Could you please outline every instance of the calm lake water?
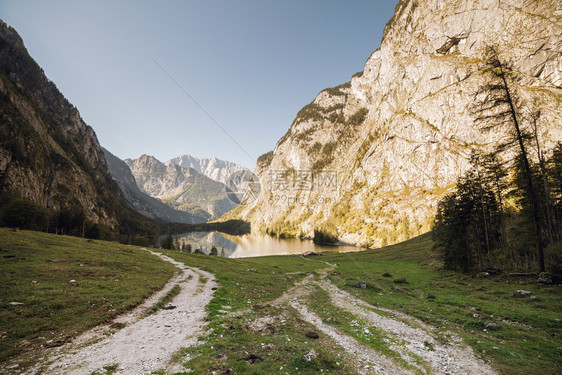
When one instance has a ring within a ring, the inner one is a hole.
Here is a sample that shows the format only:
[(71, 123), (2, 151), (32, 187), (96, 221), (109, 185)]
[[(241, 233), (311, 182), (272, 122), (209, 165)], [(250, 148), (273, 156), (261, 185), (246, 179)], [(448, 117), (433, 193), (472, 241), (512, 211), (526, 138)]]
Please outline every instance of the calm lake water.
[(191, 244), (192, 250), (201, 249), (207, 254), (214, 245), (217, 248), (220, 255), (233, 258), (255, 257), (260, 256), (301, 254), (308, 251), (321, 252), (346, 252), (359, 251), (360, 248), (352, 246), (340, 246), (318, 245), (309, 240), (291, 239), (280, 239), (267, 236), (256, 236), (252, 235), (234, 236), (226, 235), (216, 232), (192, 232), (183, 234), (177, 236), (181, 242)]

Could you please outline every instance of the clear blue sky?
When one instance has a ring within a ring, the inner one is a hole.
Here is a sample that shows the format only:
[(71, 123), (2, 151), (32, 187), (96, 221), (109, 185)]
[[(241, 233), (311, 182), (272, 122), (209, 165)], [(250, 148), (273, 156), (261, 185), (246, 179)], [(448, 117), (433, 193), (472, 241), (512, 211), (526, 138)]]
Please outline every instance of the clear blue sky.
[[(361, 70), (370, 54), (379, 47), (384, 27), (393, 13), (397, 0), (346, 1), (326, 0), (209, 0), (185, 1), (91, 0), (0, 0), (0, 18), (15, 28), (22, 37), (31, 55), (44, 69), (47, 75), (79, 110), (84, 120), (94, 128), (102, 145), (121, 158), (137, 157), (144, 153), (153, 155), (162, 161), (184, 154), (200, 157), (214, 156), (252, 167), (258, 156), (272, 149), (288, 129), (299, 109), (313, 100), (319, 91), (348, 81), (353, 73)], [(207, 117), (152, 59), (156, 60), (248, 153), (249, 157)]]

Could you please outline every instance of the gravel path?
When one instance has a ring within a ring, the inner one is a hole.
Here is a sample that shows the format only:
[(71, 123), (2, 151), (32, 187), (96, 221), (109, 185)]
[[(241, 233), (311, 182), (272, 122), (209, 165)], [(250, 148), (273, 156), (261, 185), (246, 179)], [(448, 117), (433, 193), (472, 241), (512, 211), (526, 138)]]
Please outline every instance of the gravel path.
[[(322, 271), (320, 283), (311, 274), (273, 302), (275, 304), (288, 304), (299, 312), (302, 318), (313, 325), (320, 331), (329, 336), (352, 357), (358, 374), (407, 374), (422, 373), (452, 375), (466, 375), (470, 374), (489, 375), (497, 373), (491, 366), (475, 356), (473, 350), (462, 342), (460, 338), (451, 333), (446, 344), (436, 339), (435, 328), (409, 315), (388, 309), (376, 308), (330, 283), (324, 276), (335, 266), (327, 263), (330, 267)], [(387, 342), (392, 350), (396, 352), (409, 364), (410, 368), (406, 368), (371, 348), (363, 345), (353, 338), (323, 321), (316, 313), (308, 308), (305, 302), (308, 295), (313, 291), (315, 287), (319, 287), (329, 293), (332, 304), (351, 313), (374, 328), (382, 331), (390, 338)], [(385, 313), (378, 315), (377, 310)]]
[(290, 306), (296, 309), (305, 320), (313, 325), (320, 331), (334, 339), (337, 343), (341, 347), (352, 356), (356, 363), (357, 368), (359, 374), (378, 374), (383, 375), (408, 374), (410, 373), (397, 366), (389, 359), (370, 348), (362, 345), (353, 338), (341, 332), (328, 324), (324, 323), (318, 315), (310, 310), (297, 298), (289, 302)]
[[(46, 363), (51, 363), (47, 367), (31, 369), (27, 374), (43, 373), (73, 375), (89, 374), (106, 366), (118, 365), (116, 374), (148, 374), (160, 369), (169, 369), (171, 356), (181, 348), (195, 345), (204, 322), (205, 308), (212, 296), (213, 290), (217, 285), (212, 274), (198, 269), (191, 268), (164, 255), (151, 251), (151, 253), (173, 264), (181, 270), (180, 274), (169, 281), (164, 288), (131, 312), (113, 321), (126, 326), (115, 332), (115, 327), (119, 325), (97, 327), (83, 334), (71, 343), (57, 349)], [(142, 318), (150, 307), (161, 299), (175, 285), (182, 287), (179, 293), (168, 306), (173, 308), (160, 310), (149, 316)], [(204, 284), (200, 282), (200, 275), (208, 279)]]
[[(390, 347), (398, 353), (413, 366), (423, 372), (423, 368), (410, 359), (412, 353), (421, 358), (431, 366), (431, 374), (455, 375), (459, 374), (477, 374), (481, 375), (496, 374), (493, 368), (475, 356), (471, 348), (463, 344), (461, 339), (452, 335), (447, 344), (435, 339), (433, 334), (434, 328), (412, 317), (405, 314), (386, 309), (382, 310), (404, 319), (415, 324), (410, 325), (398, 320), (385, 316), (376, 313), (371, 305), (338, 288), (326, 281), (315, 283), (330, 294), (332, 303), (336, 306), (351, 312), (378, 329), (382, 330), (396, 342), (402, 342), (404, 345), (396, 344)], [(427, 346), (432, 347), (430, 351)]]

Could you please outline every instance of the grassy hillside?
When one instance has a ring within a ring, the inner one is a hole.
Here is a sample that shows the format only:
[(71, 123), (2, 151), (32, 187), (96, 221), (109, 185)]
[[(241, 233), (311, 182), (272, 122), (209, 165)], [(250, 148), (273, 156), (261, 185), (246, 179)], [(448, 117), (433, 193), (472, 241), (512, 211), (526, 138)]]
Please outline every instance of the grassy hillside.
[(97, 241), (89, 242), (85, 239), (27, 231), (14, 232), (5, 228), (0, 228), (0, 311), (0, 362), (13, 355), (24, 353), (31, 358), (41, 346), (64, 342), (88, 328), (109, 320), (138, 304), (151, 293), (161, 288), (174, 272), (174, 266), (138, 248), (113, 242)]
[[(194, 357), (186, 364), (200, 374), (206, 371), (231, 369), (235, 373), (316, 373), (320, 370), (344, 373), (351, 371), (342, 363), (341, 350), (327, 336), (312, 341), (303, 335), (314, 328), (302, 320), (295, 311), (272, 302), (296, 282), (311, 273), (318, 278), (328, 262), (340, 265), (328, 277), (335, 285), (356, 295), (375, 306), (406, 312), (438, 328), (440, 340), (449, 340), (448, 331), (456, 333), (475, 349), (476, 353), (492, 363), (502, 373), (534, 374), (539, 365), (544, 373), (555, 374), (562, 372), (562, 325), (560, 312), (562, 308), (562, 293), (559, 286), (538, 286), (534, 279), (499, 276), (476, 277), (444, 271), (436, 253), (432, 253), (431, 235), (424, 235), (406, 242), (376, 250), (354, 253), (326, 254), (321, 257), (303, 259), (297, 256), (268, 257), (247, 259), (229, 259), (169, 252), (171, 256), (186, 263), (213, 272), (222, 286), (207, 309), (211, 319), (209, 341), (202, 346), (188, 351)], [(317, 292), (309, 302), (319, 315), (338, 311)], [(303, 363), (302, 356), (312, 348), (320, 354), (315, 361)], [(512, 292), (517, 289), (529, 290), (536, 298), (514, 298)], [(252, 328), (255, 321), (269, 321), (273, 324), (260, 331)], [(485, 330), (484, 321), (499, 322), (499, 330)], [(367, 283), (367, 289), (354, 288), (353, 283), (363, 281)], [(341, 315), (336, 328), (345, 330), (345, 319)], [(250, 353), (260, 359), (253, 361), (243, 360)]]

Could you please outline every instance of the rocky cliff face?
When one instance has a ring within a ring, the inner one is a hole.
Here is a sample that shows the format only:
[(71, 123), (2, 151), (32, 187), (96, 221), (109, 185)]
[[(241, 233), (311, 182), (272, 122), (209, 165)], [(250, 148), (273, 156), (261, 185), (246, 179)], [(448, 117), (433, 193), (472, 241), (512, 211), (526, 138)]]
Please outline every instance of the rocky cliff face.
[(67, 101), (52, 82), (46, 78), (43, 71), (29, 55), (20, 37), (13, 28), (0, 21), (0, 188), (18, 193), (22, 197), (54, 210), (73, 207), (81, 208), (90, 220), (113, 226), (117, 224), (116, 206), (120, 197), (118, 188), (109, 175), (105, 158), (93, 129), (85, 124), (76, 108)]
[(227, 184), (228, 179), (234, 172), (247, 170), (248, 169), (235, 163), (218, 159), (214, 157), (210, 158), (201, 158), (203, 159), (196, 158), (190, 155), (182, 155), (166, 162), (167, 165), (177, 165), (184, 168), (192, 168), (198, 172), (216, 181)]
[[(258, 200), (238, 207), (231, 215), (251, 221), (253, 230), (268, 228), (283, 223), (310, 235), (314, 227), (328, 222), (336, 226), (342, 239), (352, 243), (377, 246), (398, 241), (428, 230), (438, 201), (453, 187), (458, 176), (467, 169), (469, 155), (473, 149), (489, 149), (505, 136), (503, 132), (484, 133), (475, 126), (475, 115), (470, 109), (478, 90), (486, 81), (484, 72), (486, 48), (493, 46), (502, 61), (512, 64), (515, 75), (512, 84), (527, 104), (540, 110), (539, 136), (546, 150), (562, 137), (562, 8), (557, 0), (401, 0), (385, 29), (381, 47), (368, 58), (363, 72), (355, 74), (348, 83), (320, 92), (314, 101), (299, 112), (286, 135), (278, 142), (273, 152), (260, 158), (255, 171), (262, 181), (262, 191)], [(329, 184), (332, 173), (337, 174), (337, 188)], [(530, 107), (520, 107), (522, 117)]]
[(192, 168), (184, 168), (174, 164), (165, 165), (152, 156), (144, 155), (137, 159), (126, 159), (125, 163), (130, 167), (139, 188), (148, 195), (159, 199), (176, 209), (188, 212), (196, 216), (203, 214), (212, 219), (217, 218), (234, 208), (236, 204), (229, 199), (225, 192), (225, 185), (203, 175)]
[(173, 222), (193, 224), (206, 222), (212, 216), (203, 210), (194, 210), (190, 213), (183, 211), (176, 210), (157, 199), (150, 196), (142, 192), (137, 185), (134, 177), (130, 169), (126, 163), (112, 154), (108, 150), (103, 149), (111, 175), (118, 185), (124, 197), (127, 201), (136, 211), (145, 216), (161, 222)]

